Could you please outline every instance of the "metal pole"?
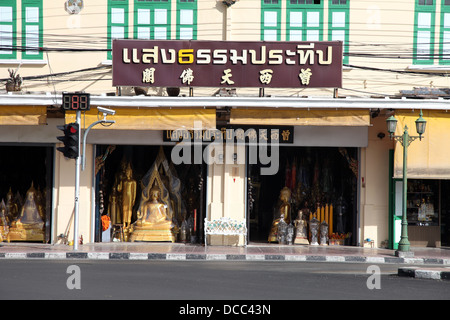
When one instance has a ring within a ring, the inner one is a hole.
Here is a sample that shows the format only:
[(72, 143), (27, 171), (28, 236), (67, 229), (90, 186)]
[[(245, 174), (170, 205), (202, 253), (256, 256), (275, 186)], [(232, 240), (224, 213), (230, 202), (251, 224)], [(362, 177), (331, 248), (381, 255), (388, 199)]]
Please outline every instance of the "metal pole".
[[(74, 238), (73, 249), (74, 251), (78, 250), (78, 246), (79, 242), (78, 237), (78, 231), (79, 209), (79, 199), (80, 177), (80, 165), (81, 163), (80, 154), (78, 154), (75, 164), (75, 197), (74, 220)], [(81, 124), (81, 111), (77, 109), (76, 114), (76, 123)], [(78, 130), (78, 150), (81, 150), (80, 149), (80, 131), (82, 130)], [(77, 152), (80, 153), (79, 151)]]
[(402, 193), (403, 191), (402, 200), (402, 219), (401, 226), (402, 224), (401, 233), (401, 237), (398, 248), (398, 251), (405, 252), (410, 252), (410, 244), (408, 238), (408, 234), (407, 229), (408, 225), (407, 218), (407, 150), (410, 142), (409, 139), (410, 139), (407, 126), (405, 126), (404, 131), (402, 144), (403, 146), (403, 184)]

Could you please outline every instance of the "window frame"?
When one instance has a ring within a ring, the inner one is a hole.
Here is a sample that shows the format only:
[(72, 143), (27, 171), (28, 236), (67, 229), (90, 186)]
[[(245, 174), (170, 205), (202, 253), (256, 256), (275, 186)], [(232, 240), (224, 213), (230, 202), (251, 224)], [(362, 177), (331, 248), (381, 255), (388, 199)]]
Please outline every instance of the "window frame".
[[(435, 29), (436, 7), (436, 1), (434, 0), (432, 5), (424, 4), (425, 5), (419, 4), (419, 0), (415, 0), (414, 21), (413, 47), (413, 64), (418, 65), (429, 65), (434, 64), (434, 55), (435, 43), (434, 45), (435, 37)], [(418, 56), (419, 43), (418, 42), (418, 33), (421, 31), (430, 32), (429, 53), (429, 59), (419, 59)], [(419, 28), (419, 13), (430, 13), (430, 28)]]
[[(25, 60), (43, 60), (43, 51), (39, 49), (43, 47), (43, 0), (22, 0), (22, 47), (21, 58)], [(38, 27), (38, 50), (26, 50), (27, 44), (27, 26), (36, 26)], [(27, 22), (27, 8), (31, 7), (37, 7), (39, 10), (38, 22)], [(28, 53), (31, 52), (37, 52), (38, 53)]]
[[(163, 26), (166, 28), (166, 35), (165, 39), (171, 39), (171, 0), (163, 1), (159, 0), (155, 1), (144, 1), (134, 0), (134, 13), (133, 17), (134, 21), (133, 26), (133, 38), (138, 40), (138, 28), (141, 26), (150, 27), (150, 39), (155, 39), (155, 28)], [(150, 24), (138, 24), (139, 9), (146, 9), (150, 10)], [(166, 9), (166, 24), (155, 24), (155, 9)]]
[[(350, 20), (350, 0), (346, 0), (346, 4), (332, 4), (333, 0), (329, 0), (328, 15), (328, 38), (331, 42), (333, 39), (333, 31), (340, 30), (345, 32), (343, 44), (343, 63), (348, 65), (349, 61), (349, 57), (348, 55), (349, 51), (350, 23), (349, 18)], [(345, 23), (343, 27), (333, 27), (333, 13), (337, 12), (343, 12), (345, 17)]]
[[(192, 28), (192, 40), (196, 40), (197, 38), (197, 0), (190, 1), (188, 0), (184, 1), (180, 0), (177, 0), (177, 4), (176, 25), (176, 39), (181, 40), (181, 29), (184, 28)], [(181, 24), (181, 10), (191, 10), (193, 11), (192, 24)]]
[[(280, 41), (281, 39), (281, 1), (283, 0), (277, 0), (276, 4), (272, 3), (268, 4), (269, 3), (265, 3), (264, 4), (265, 0), (261, 0), (261, 35), (260, 37), (262, 41), (274, 41), (272, 40), (266, 40), (265, 37), (265, 31), (270, 30), (275, 30), (276, 32), (276, 41)], [(265, 22), (265, 13), (267, 12), (274, 12), (276, 13), (277, 21), (275, 26), (266, 26)]]
[[(0, 25), (8, 25), (12, 26), (12, 44), (11, 53), (5, 54), (0, 53), (0, 60), (8, 60), (17, 59), (17, 5), (16, 0), (3, 0), (0, 6), (1, 7), (11, 7), (12, 9), (12, 13), (11, 22), (4, 22), (0, 21)], [(3, 3), (3, 1), (7, 1), (7, 3)]]
[[(108, 48), (107, 57), (108, 60), (112, 60), (112, 27), (116, 26), (124, 28), (124, 39), (128, 39), (129, 27), (129, 0), (108, 0), (107, 23), (107, 50)], [(112, 9), (124, 9), (124, 19), (123, 23), (112, 23)]]
[[(301, 41), (324, 41), (323, 40), (324, 31), (323, 33), (324, 16), (324, 0), (320, 0), (320, 4), (306, 4), (306, 0), (304, 4), (297, 3), (295, 4), (291, 3), (291, 0), (287, 0), (286, 9), (286, 41), (299, 41), (301, 40), (291, 40), (291, 31), (297, 30), (302, 32)], [(316, 10), (319, 14), (319, 19), (318, 26), (308, 26), (308, 13), (315, 12)], [(301, 13), (301, 26), (293, 26), (291, 22), (291, 13), (296, 13), (294, 12)], [(319, 38), (316, 40), (308, 40), (308, 31), (312, 31), (317, 29)]]
[[(440, 25), (439, 46), (439, 64), (446, 65), (450, 65), (450, 3), (447, 5), (445, 4), (445, 0), (442, 0), (441, 3)], [(449, 48), (447, 49), (448, 53), (446, 54), (447, 58), (445, 58), (444, 47), (445, 43), (448, 43)], [(448, 14), (449, 20), (449, 24), (446, 28), (445, 23), (445, 15)], [(449, 36), (449, 37), (448, 41), (445, 41), (444, 36), (445, 32), (448, 32)]]

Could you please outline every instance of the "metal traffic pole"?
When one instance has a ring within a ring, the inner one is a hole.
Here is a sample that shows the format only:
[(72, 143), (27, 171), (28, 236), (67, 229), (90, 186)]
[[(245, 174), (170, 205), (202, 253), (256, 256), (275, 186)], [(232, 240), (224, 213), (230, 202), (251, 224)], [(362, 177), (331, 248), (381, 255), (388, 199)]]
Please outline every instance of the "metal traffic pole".
[[(73, 249), (74, 251), (78, 250), (79, 241), (78, 236), (78, 229), (79, 211), (80, 179), (80, 167), (81, 161), (80, 154), (79, 150), (80, 150), (80, 130), (78, 130), (78, 154), (76, 158), (75, 167), (75, 196), (74, 219), (74, 238)], [(81, 121), (81, 111), (77, 109), (76, 114), (76, 122), (80, 127)]]

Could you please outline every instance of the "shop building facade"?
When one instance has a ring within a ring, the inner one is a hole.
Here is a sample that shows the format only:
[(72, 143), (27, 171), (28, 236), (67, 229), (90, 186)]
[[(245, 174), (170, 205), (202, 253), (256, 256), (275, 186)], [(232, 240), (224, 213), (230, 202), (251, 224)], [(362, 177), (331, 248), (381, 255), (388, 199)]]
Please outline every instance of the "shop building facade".
[[(1, 116), (1, 149), (4, 156), (2, 194), (6, 200), (9, 188), (17, 199), (24, 197), (33, 184), (44, 212), (41, 217), (46, 228), (41, 241), (55, 243), (62, 234), (73, 240), (74, 179), (75, 162), (65, 158), (55, 149), (61, 145), (56, 137), (62, 134), (56, 127), (74, 121), (74, 113), (60, 111), (61, 92), (91, 92), (91, 110), (82, 114), (82, 127), (86, 128), (99, 117), (96, 107), (115, 109), (115, 124), (109, 127), (95, 126), (89, 134), (84, 155), (87, 164), (81, 174), (79, 232), (85, 242), (103, 241), (101, 215), (108, 214), (113, 224), (123, 224), (113, 193), (127, 169), (121, 163), (131, 164), (137, 195), (132, 208), (131, 221), (136, 221), (143, 194), (148, 198), (150, 181), (172, 179), (175, 196), (169, 197), (178, 226), (195, 212), (189, 223), (194, 224), (198, 236), (202, 237), (203, 218), (213, 219), (227, 217), (247, 222), (249, 242), (268, 242), (281, 189), (288, 185), (291, 193), (291, 221), (295, 220), (307, 201), (309, 213), (321, 211), (333, 212), (333, 232), (348, 235), (346, 244), (364, 246), (369, 238), (375, 246), (395, 248), (398, 241), (399, 192), (401, 173), (401, 145), (390, 140), (386, 128), (386, 118), (394, 113), (400, 121), (399, 132), (406, 123), (411, 129), (420, 109), (428, 122), (424, 140), (411, 145), (409, 168), (408, 205), (412, 246), (443, 246), (449, 243), (448, 205), (446, 199), (449, 162), (445, 156), (447, 79), (442, 74), (446, 69), (447, 3), (442, 1), (371, 5), (354, 1), (220, 1), (213, 3), (202, 1), (100, 1), (94, 6), (84, 2), (82, 9), (65, 8), (46, 0), (9, 1), (1, 6), (1, 45), (6, 48), (0, 56), (5, 82), (8, 68), (22, 75), (21, 91), (0, 94)], [(131, 86), (113, 86), (111, 51), (114, 39), (128, 39), (259, 42), (304, 41), (308, 44), (320, 41), (342, 41), (343, 55), (342, 86), (328, 88), (300, 86), (296, 88), (259, 87), (182, 86), (178, 97), (168, 96), (165, 86), (143, 88), (146, 94), (139, 96)], [(210, 141), (190, 145), (192, 165), (174, 163), (176, 143), (167, 139), (167, 133), (175, 129), (194, 130), (200, 121), (203, 129), (216, 129), (226, 135), (228, 130), (254, 128), (258, 134), (273, 129), (288, 130), (292, 139), (277, 146), (277, 159), (269, 152), (255, 162), (249, 157), (253, 150), (251, 143), (209, 150)], [(244, 245), (244, 237), (213, 236), (208, 240), (212, 244)], [(276, 161), (278, 169), (273, 175), (261, 175), (261, 169), (268, 168)], [(199, 149), (203, 159), (194, 162)], [(214, 161), (205, 161), (205, 153)], [(427, 87), (419, 92), (413, 87)], [(81, 11), (69, 15), (67, 10)]]

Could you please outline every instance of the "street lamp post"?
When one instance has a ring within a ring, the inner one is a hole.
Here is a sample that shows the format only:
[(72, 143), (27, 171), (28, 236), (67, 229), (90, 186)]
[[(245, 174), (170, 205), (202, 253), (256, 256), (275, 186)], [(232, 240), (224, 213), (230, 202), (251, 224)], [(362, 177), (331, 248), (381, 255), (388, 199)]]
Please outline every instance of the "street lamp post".
[(419, 118), (415, 121), (416, 125), (416, 130), (419, 136), (409, 136), (408, 128), (405, 124), (403, 135), (395, 136), (394, 134), (396, 130), (397, 121), (394, 116), (391, 116), (386, 120), (387, 124), (387, 129), (390, 135), (391, 139), (394, 139), (399, 142), (403, 147), (403, 175), (402, 198), (402, 210), (401, 235), (398, 249), (396, 252), (396, 256), (401, 257), (411, 257), (415, 255), (410, 249), (410, 243), (408, 237), (407, 206), (407, 149), (411, 142), (417, 139), (421, 140), (426, 128), (426, 121), (423, 117), (422, 111), (420, 111)]

